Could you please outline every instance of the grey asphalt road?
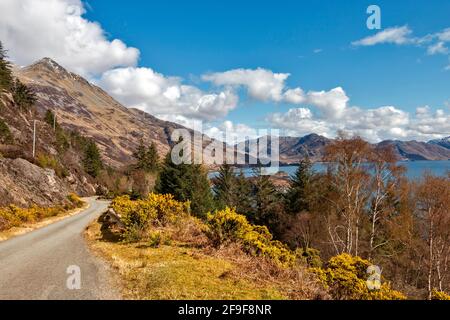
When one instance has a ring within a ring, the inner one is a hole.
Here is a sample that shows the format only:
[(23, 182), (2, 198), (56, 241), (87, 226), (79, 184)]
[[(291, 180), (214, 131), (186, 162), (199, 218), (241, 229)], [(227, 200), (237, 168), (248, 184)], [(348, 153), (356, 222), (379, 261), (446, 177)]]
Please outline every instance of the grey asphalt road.
[(88, 198), (89, 208), (78, 214), (24, 235), (0, 243), (0, 300), (93, 300), (118, 299), (119, 295), (111, 284), (107, 265), (92, 254), (88, 249), (83, 236), (84, 229), (107, 208), (108, 202)]

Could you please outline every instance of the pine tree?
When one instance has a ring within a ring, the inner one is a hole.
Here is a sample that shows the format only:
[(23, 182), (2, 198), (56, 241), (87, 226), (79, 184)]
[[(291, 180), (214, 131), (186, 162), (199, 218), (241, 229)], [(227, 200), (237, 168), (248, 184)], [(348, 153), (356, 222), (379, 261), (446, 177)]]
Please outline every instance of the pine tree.
[(100, 152), (95, 142), (91, 140), (88, 140), (87, 144), (86, 144), (84, 152), (83, 165), (86, 172), (90, 175), (95, 178), (99, 175), (100, 171), (103, 167), (103, 163), (101, 157)]
[(7, 91), (11, 90), (13, 84), (13, 80), (11, 68), (10, 64), (6, 59), (6, 52), (3, 47), (3, 46), (0, 40), (0, 91), (3, 90), (7, 90)]
[(248, 178), (244, 174), (242, 170), (241, 170), (240, 174), (235, 177), (235, 186), (233, 189), (233, 197), (235, 205), (236, 211), (241, 214), (245, 215), (249, 215), (253, 211), (252, 202), (252, 186)]
[(234, 190), (236, 186), (236, 177), (232, 167), (228, 164), (224, 164), (219, 168), (218, 175), (214, 181), (214, 192), (216, 204), (217, 208), (221, 210), (228, 206), (229, 207), (235, 208), (237, 204), (235, 200), (236, 193)]
[(161, 194), (171, 194), (179, 201), (191, 201), (191, 208), (193, 213), (200, 217), (205, 217), (206, 214), (213, 209), (213, 198), (206, 171), (200, 165), (188, 164), (183, 164), (175, 165), (172, 161), (170, 152), (166, 157), (161, 171), (160, 171), (155, 190)]
[(289, 212), (294, 214), (309, 210), (310, 197), (312, 178), (313, 177), (312, 164), (308, 158), (304, 160), (300, 161), (298, 168), (293, 176), (290, 177), (290, 185), (286, 195), (286, 207)]
[(261, 174), (263, 169), (257, 167), (254, 171), (253, 196), (254, 195), (253, 213), (249, 218), (254, 224), (267, 226), (273, 232), (277, 227), (278, 216), (282, 210), (281, 196), (276, 189), (269, 176)]
[(27, 109), (31, 107), (36, 101), (36, 97), (33, 91), (20, 81), (20, 80), (16, 79), (13, 83), (13, 86), (12, 90), (13, 94), (13, 98), (16, 104), (23, 109)]
[(139, 145), (137, 149), (133, 155), (137, 161), (136, 165), (136, 169), (142, 170), (148, 172), (153, 172), (157, 171), (158, 167), (158, 155), (156, 146), (154, 142), (147, 148), (144, 144), (143, 140), (141, 140)]

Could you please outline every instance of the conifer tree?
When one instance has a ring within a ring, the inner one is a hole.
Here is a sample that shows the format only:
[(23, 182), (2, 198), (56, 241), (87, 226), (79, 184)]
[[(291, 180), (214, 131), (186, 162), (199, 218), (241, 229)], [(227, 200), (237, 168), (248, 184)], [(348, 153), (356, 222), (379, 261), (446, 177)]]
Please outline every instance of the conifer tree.
[(91, 140), (88, 140), (84, 151), (83, 165), (86, 172), (90, 175), (95, 178), (99, 175), (100, 171), (103, 167), (103, 163), (101, 157), (100, 152), (95, 142)]
[(236, 207), (237, 202), (235, 198), (237, 192), (233, 192), (236, 187), (236, 177), (232, 167), (228, 164), (224, 164), (219, 168), (218, 175), (214, 181), (214, 192), (216, 204), (217, 208), (221, 210), (228, 206), (229, 207)]
[(294, 214), (299, 213), (305, 211), (309, 211), (310, 197), (312, 178), (314, 173), (312, 170), (312, 164), (308, 158), (304, 160), (300, 161), (299, 165), (294, 175), (290, 177), (290, 185), (286, 195), (286, 207), (289, 212)]
[(269, 176), (262, 174), (262, 169), (257, 167), (254, 171), (253, 196), (254, 194), (253, 214), (248, 218), (255, 224), (267, 226), (273, 232), (276, 228), (278, 217), (282, 210), (282, 204), (280, 200), (280, 195), (277, 191)]
[(148, 172), (153, 172), (157, 171), (158, 167), (158, 155), (156, 146), (153, 141), (149, 147), (145, 147), (143, 140), (141, 140), (139, 145), (137, 149), (133, 155), (137, 161), (136, 165), (136, 169), (142, 170)]
[(5, 90), (9, 91), (12, 87), (13, 83), (13, 79), (11, 69), (10, 63), (6, 60), (7, 56), (6, 55), (6, 51), (3, 47), (3, 46), (0, 40), (0, 91)]
[(249, 215), (253, 211), (252, 202), (252, 186), (248, 178), (244, 174), (242, 170), (241, 170), (240, 174), (235, 177), (235, 185), (233, 189), (233, 196), (235, 207), (237, 212), (244, 215)]
[(166, 157), (158, 178), (156, 186), (156, 192), (163, 194), (171, 194), (179, 201), (191, 201), (191, 207), (193, 214), (204, 218), (206, 214), (213, 209), (213, 198), (206, 171), (202, 167), (201, 165), (189, 164), (174, 164), (171, 158), (171, 152)]
[(33, 91), (19, 80), (17, 79), (13, 82), (13, 86), (12, 90), (13, 94), (13, 98), (15, 102), (19, 107), (23, 109), (27, 109), (33, 106), (33, 105), (36, 101), (36, 97)]

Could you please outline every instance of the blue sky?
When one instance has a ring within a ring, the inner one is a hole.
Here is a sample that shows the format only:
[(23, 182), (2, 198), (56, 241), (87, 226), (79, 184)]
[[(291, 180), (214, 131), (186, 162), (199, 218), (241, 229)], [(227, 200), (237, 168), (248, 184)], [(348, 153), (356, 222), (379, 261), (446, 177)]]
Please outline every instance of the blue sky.
[[(277, 127), (292, 135), (302, 135), (312, 131), (332, 137), (339, 128), (362, 135), (371, 140), (394, 139), (412, 139), (425, 140), (449, 135), (450, 73), (449, 67), (450, 27), (450, 2), (446, 0), (420, 1), (330, 1), (255, 1), (179, 1), (43, 0), (41, 29), (49, 21), (56, 21), (49, 31), (52, 35), (61, 18), (66, 19), (61, 29), (67, 28), (69, 38), (75, 37), (79, 46), (69, 50), (61, 44), (50, 43), (44, 48), (33, 48), (34, 55), (15, 54), (31, 44), (22, 44), (17, 39), (26, 38), (18, 27), (15, 38), (3, 33), (0, 21), (0, 37), (10, 43), (12, 56), (20, 63), (26, 63), (40, 55), (50, 55), (70, 69), (83, 75), (100, 85), (126, 106), (141, 108), (162, 118), (186, 124), (189, 119), (202, 119), (211, 134), (224, 126), (225, 121), (236, 130), (244, 130), (248, 127)], [(367, 7), (376, 3), (381, 9), (381, 30), (370, 30), (366, 27)], [(356, 41), (391, 30), (401, 32), (370, 45), (354, 45)], [(287, 90), (301, 88), (301, 103), (286, 98)], [(6, 0), (12, 8), (18, 2), (25, 6), (38, 6), (30, 0)], [(40, 16), (23, 14), (22, 24), (39, 22)], [(255, 82), (269, 80), (261, 91), (256, 93)], [(442, 51), (430, 55), (430, 48), (440, 42)], [(92, 36), (93, 32), (92, 22), (96, 23), (102, 35)], [(287, 74), (280, 82), (271, 82), (277, 74)], [(264, 96), (264, 90), (269, 90), (272, 83), (276, 87), (270, 96)], [(75, 27), (67, 16), (79, 19)], [(14, 31), (14, 22), (2, 26)], [(103, 50), (105, 55), (115, 52), (100, 62)], [(116, 38), (124, 47), (113, 45)], [(174, 104), (167, 102), (167, 96), (173, 97)], [(73, 7), (79, 7), (80, 11), (72, 12)]]
[[(340, 85), (348, 92), (354, 104), (367, 107), (376, 107), (382, 105), (395, 105), (410, 110), (422, 105), (441, 107), (450, 96), (450, 72), (443, 71), (449, 60), (444, 56), (428, 56), (422, 48), (400, 47), (389, 45), (367, 48), (352, 48), (351, 42), (376, 33), (366, 28), (366, 8), (374, 1), (159, 1), (129, 1), (127, 7), (120, 1), (97, 0), (88, 2), (91, 8), (86, 15), (90, 20), (99, 21), (110, 34), (141, 50), (140, 65), (149, 66), (163, 74), (180, 76), (188, 80), (209, 71), (222, 71), (238, 68), (266, 68), (276, 72), (286, 72), (291, 74), (288, 83), (292, 86), (300, 85), (306, 89), (332, 88)], [(382, 11), (382, 27), (388, 27), (408, 25), (420, 36), (450, 27), (450, 1), (376, 1)], [(323, 49), (320, 53), (314, 53), (314, 49)]]

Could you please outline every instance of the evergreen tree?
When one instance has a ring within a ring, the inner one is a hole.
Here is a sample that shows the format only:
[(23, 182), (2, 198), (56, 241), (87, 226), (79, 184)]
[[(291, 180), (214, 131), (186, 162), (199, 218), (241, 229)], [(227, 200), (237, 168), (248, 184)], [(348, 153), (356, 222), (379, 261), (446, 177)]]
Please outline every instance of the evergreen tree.
[(235, 177), (235, 185), (233, 189), (233, 196), (235, 207), (237, 212), (244, 215), (249, 215), (253, 211), (252, 202), (252, 186), (249, 180), (245, 176), (242, 170), (241, 170), (240, 174)]
[(9, 91), (11, 88), (13, 84), (13, 80), (11, 68), (10, 64), (6, 59), (6, 49), (5, 51), (2, 44), (0, 40), (0, 91), (5, 90)]
[(261, 174), (263, 170), (260, 168), (254, 169), (253, 198), (253, 213), (249, 218), (252, 223), (259, 225), (266, 225), (271, 231), (275, 231), (277, 227), (279, 213), (281, 215), (282, 209), (281, 196), (276, 189), (269, 176)]
[(147, 148), (144, 143), (141, 139), (140, 144), (136, 150), (133, 155), (137, 161), (136, 165), (136, 169), (142, 170), (148, 172), (153, 172), (157, 171), (158, 167), (158, 155), (156, 146), (154, 142)]
[(103, 163), (101, 157), (100, 152), (95, 142), (91, 140), (88, 140), (87, 144), (85, 146), (83, 162), (83, 165), (86, 172), (90, 175), (95, 178), (99, 175), (100, 171), (103, 167)]
[(183, 164), (175, 165), (172, 161), (170, 152), (166, 157), (165, 161), (159, 175), (155, 190), (161, 194), (171, 194), (179, 201), (191, 201), (191, 208), (194, 214), (203, 218), (213, 208), (213, 198), (206, 171), (200, 165), (188, 164)]
[(234, 190), (236, 187), (236, 177), (233, 169), (229, 164), (224, 164), (219, 168), (218, 175), (214, 181), (214, 192), (217, 209), (221, 210), (228, 206), (229, 207), (236, 207), (237, 202), (235, 198), (236, 194)]
[(31, 107), (36, 101), (36, 97), (34, 93), (27, 86), (23, 84), (20, 80), (16, 79), (13, 83), (13, 87), (12, 91), (13, 95), (13, 98), (16, 104), (23, 109), (27, 109)]
[(309, 211), (310, 197), (312, 178), (314, 174), (312, 170), (312, 164), (308, 158), (307, 159), (300, 161), (299, 165), (294, 175), (290, 177), (290, 184), (289, 188), (285, 197), (286, 201), (286, 205), (288, 212), (296, 214), (305, 211)]

